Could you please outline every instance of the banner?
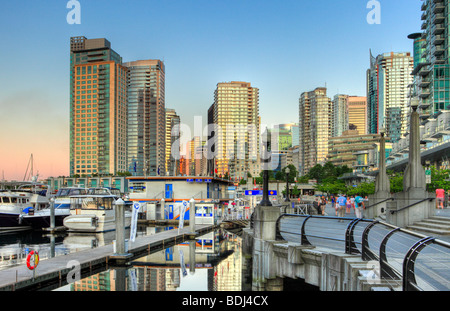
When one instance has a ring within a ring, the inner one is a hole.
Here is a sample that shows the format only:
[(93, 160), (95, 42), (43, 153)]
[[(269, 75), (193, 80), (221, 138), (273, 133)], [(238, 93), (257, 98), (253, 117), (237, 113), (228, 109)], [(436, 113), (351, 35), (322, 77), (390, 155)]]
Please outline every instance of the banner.
[(180, 261), (180, 263), (181, 273), (183, 277), (187, 276), (187, 272), (186, 267), (184, 261), (184, 254), (182, 249), (179, 249)]
[(130, 233), (130, 241), (132, 242), (136, 241), (135, 240), (137, 229), (137, 224), (138, 214), (141, 204), (137, 202), (135, 202), (134, 204), (133, 202), (132, 216), (131, 220)]
[(184, 226), (184, 216), (187, 209), (188, 204), (189, 204), (188, 202), (184, 200), (182, 203), (182, 206), (180, 208), (179, 227), (179, 229), (182, 229)]

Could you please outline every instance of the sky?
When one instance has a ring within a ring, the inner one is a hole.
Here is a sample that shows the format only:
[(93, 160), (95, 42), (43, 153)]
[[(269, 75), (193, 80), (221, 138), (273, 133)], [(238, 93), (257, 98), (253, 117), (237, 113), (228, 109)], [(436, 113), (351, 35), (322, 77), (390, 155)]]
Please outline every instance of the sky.
[(69, 24), (66, 19), (72, 8), (66, 8), (68, 0), (25, 1), (2, 0), (0, 4), (0, 138), (0, 179), (23, 181), (31, 153), (34, 160), (34, 174), (39, 173), (39, 178), (69, 174), (69, 43), (72, 36), (109, 39), (113, 50), (122, 56), (124, 62), (145, 59), (162, 59), (166, 70), (165, 100), (166, 108), (174, 108), (183, 122), (193, 128), (195, 116), (203, 117), (202, 128), (206, 125), (207, 110), (213, 102), (216, 85), (220, 82), (239, 81), (249, 82), (260, 91), (259, 107), (262, 125), (298, 122), (298, 103), (301, 93), (325, 86), (329, 97), (339, 94), (366, 96), (366, 71), (369, 66), (369, 49), (375, 55), (390, 52), (412, 52), (412, 41), (406, 36), (421, 29), (421, 0), (380, 0), (380, 24), (369, 24), (366, 17), (373, 9), (368, 0), (122, 0), (80, 0), (81, 24)]

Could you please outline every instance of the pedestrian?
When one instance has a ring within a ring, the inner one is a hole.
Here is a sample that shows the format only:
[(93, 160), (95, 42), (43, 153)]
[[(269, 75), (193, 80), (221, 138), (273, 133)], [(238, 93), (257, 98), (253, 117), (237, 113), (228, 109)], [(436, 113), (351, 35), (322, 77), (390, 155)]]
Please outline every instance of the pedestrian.
[(339, 217), (344, 217), (345, 215), (345, 207), (347, 202), (347, 198), (341, 194), (337, 199), (337, 203), (339, 210)]
[(351, 199), (347, 199), (346, 202), (346, 213), (349, 214), (351, 209), (352, 205)]
[(355, 200), (354, 196), (351, 196), (350, 199), (351, 203), (351, 207), (355, 209)]
[(319, 215), (321, 214), (320, 203), (320, 197), (317, 197), (314, 199), (313, 206), (317, 211), (318, 216)]
[(355, 207), (355, 211), (357, 218), (363, 218), (363, 209), (365, 209), (364, 200), (360, 195), (356, 196), (355, 201), (356, 206)]
[(320, 209), (323, 217), (324, 215), (325, 217), (325, 209), (327, 202), (326, 198), (324, 197), (326, 196), (322, 196), (320, 204)]
[(439, 206), (442, 210), (444, 207), (445, 192), (444, 189), (436, 189), (436, 208), (439, 209)]

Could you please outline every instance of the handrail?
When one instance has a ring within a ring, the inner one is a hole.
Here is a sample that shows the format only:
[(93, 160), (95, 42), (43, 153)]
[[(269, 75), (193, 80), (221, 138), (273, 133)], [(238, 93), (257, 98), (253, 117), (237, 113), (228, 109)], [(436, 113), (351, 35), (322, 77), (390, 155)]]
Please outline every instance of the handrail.
[[(450, 243), (446, 242), (382, 222), (373, 220), (328, 216), (300, 215), (295, 214), (282, 214), (276, 221), (277, 239), (292, 241), (298, 241), (303, 245), (313, 245), (309, 238), (313, 238), (314, 246), (333, 247), (344, 247), (346, 254), (359, 254), (364, 261), (379, 261), (380, 277), (387, 280), (400, 280), (404, 291), (417, 290), (425, 290), (429, 288), (449, 288), (448, 275), (442, 275), (440, 279), (435, 277), (440, 274), (439, 269), (448, 265), (450, 261), (450, 256), (428, 257), (433, 259), (433, 266), (437, 262), (441, 268), (436, 268), (429, 271), (430, 267), (421, 265), (417, 266), (417, 258), (423, 249), (432, 244), (427, 252), (423, 252), (425, 258), (434, 254), (450, 254)], [(319, 233), (313, 228), (322, 228), (315, 222), (311, 223), (312, 219), (321, 221), (325, 223), (323, 228), (327, 228), (328, 235)], [(357, 231), (362, 241), (357, 243), (354, 238)], [(345, 242), (344, 246), (340, 244), (330, 244), (326, 241)], [(404, 249), (391, 246), (399, 242), (403, 245)], [(369, 237), (371, 242), (375, 242), (375, 249), (369, 247)], [(364, 228), (363, 232), (354, 229), (357, 227)], [(416, 279), (418, 274), (420, 279), (419, 286)], [(357, 244), (361, 245), (361, 251), (357, 248)], [(344, 221), (348, 224), (335, 224)], [(425, 288), (420, 288), (422, 284)]]
[(431, 201), (435, 199), (433, 198), (425, 198), (427, 199), (423, 199), (417, 202), (411, 204), (407, 206), (397, 210), (391, 210), (390, 213), (392, 214), (397, 213), (401, 211), (411, 207), (413, 206), (421, 203), (428, 200)]
[(370, 208), (377, 205), (385, 202), (391, 200), (395, 200), (395, 198), (390, 198), (383, 200), (379, 202), (377, 202), (371, 205), (364, 207), (367, 208), (365, 209)]

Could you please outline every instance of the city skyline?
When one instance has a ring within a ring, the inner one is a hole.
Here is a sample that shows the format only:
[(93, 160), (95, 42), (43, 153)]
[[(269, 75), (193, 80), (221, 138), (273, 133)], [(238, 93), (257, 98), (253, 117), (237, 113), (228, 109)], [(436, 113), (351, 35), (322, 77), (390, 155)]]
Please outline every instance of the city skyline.
[[(406, 35), (420, 30), (420, 1), (381, 1), (381, 24), (369, 25), (365, 19), (370, 10), (366, 8), (367, 1), (349, 1), (344, 4), (331, 1), (284, 1), (280, 3), (268, 1), (236, 1), (214, 2), (207, 1), (159, 3), (136, 1), (126, 7), (119, 1), (109, 1), (107, 6), (81, 0), (81, 25), (69, 25), (66, 21), (67, 9), (64, 2), (53, 1), (45, 5), (38, 2), (26, 1), (19, 6), (16, 2), (1, 3), (2, 12), (7, 12), (1, 22), (5, 42), (10, 49), (2, 50), (0, 84), (0, 105), (3, 112), (0, 122), (3, 132), (1, 144), (8, 147), (0, 154), (1, 169), (6, 179), (22, 180), (30, 154), (34, 154), (35, 168), (42, 178), (69, 174), (69, 74), (68, 40), (72, 36), (85, 36), (89, 38), (105, 38), (112, 42), (112, 48), (120, 53), (124, 62), (143, 59), (162, 59), (166, 66), (166, 107), (175, 109), (183, 123), (193, 126), (194, 116), (201, 116), (206, 120), (207, 110), (214, 100), (213, 94), (217, 83), (231, 81), (247, 81), (260, 90), (260, 112), (262, 124), (297, 123), (298, 99), (301, 93), (326, 85), (330, 96), (340, 93), (365, 97), (365, 73), (369, 65), (369, 48), (375, 55), (387, 52), (412, 52), (412, 42)], [(145, 31), (141, 25), (148, 23), (145, 15), (149, 12), (154, 21)], [(275, 104), (284, 109), (272, 109)], [(318, 23), (320, 15), (324, 19)]]

